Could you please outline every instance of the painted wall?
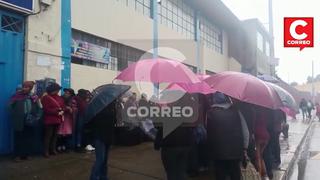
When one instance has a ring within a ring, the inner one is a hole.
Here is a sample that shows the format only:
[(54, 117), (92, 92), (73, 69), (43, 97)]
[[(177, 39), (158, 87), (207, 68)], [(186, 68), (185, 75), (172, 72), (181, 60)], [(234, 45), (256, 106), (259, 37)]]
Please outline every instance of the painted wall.
[(71, 81), (72, 87), (76, 90), (83, 88), (91, 90), (100, 85), (106, 84), (108, 83), (112, 83), (112, 81), (117, 74), (117, 73), (118, 72), (105, 69), (102, 69), (88, 66), (75, 64), (71, 64), (71, 70), (72, 68), (71, 75)]
[[(37, 15), (32, 15), (27, 18), (26, 39), (25, 66), (25, 76), (24, 76), (26, 80), (34, 80), (41, 79), (46, 77), (55, 78), (60, 83), (60, 78), (61, 50), (61, 21), (60, 23), (61, 6), (60, 1), (53, 1), (51, 6), (50, 6)], [(35, 12), (39, 11), (39, 4), (35, 2)], [(46, 63), (46, 65), (38, 62), (39, 59)]]
[[(93, 0), (89, 1), (85, 0), (78, 0), (76, 1), (72, 1), (72, 28), (82, 31), (107, 39), (134, 47), (146, 51), (152, 52), (152, 19), (137, 12), (132, 7), (127, 7), (120, 2), (113, 0)], [(196, 42), (193, 40), (188, 40), (181, 34), (159, 23), (159, 56), (175, 59), (178, 59), (190, 65), (196, 66)], [(223, 32), (223, 54), (220, 54), (212, 50), (202, 46), (200, 51), (201, 60), (200, 64), (203, 71), (208, 70), (216, 72), (229, 70), (229, 66), (233, 69), (240, 70), (236, 61), (229, 59), (228, 54), (228, 42), (227, 33)], [(75, 85), (77, 81), (81, 81), (82, 86), (87, 86), (80, 76), (74, 76), (74, 72), (72, 72), (72, 86), (78, 87), (79, 85)], [(77, 71), (84, 71), (88, 68), (84, 66), (77, 66)], [(95, 68), (97, 72), (92, 72), (95, 77), (100, 76), (101, 70)], [(95, 84), (92, 82), (88, 82), (88, 87)], [(110, 78), (109, 83), (113, 77), (105, 76), (105, 78)], [(96, 84), (101, 83), (100, 79)], [(229, 65), (231, 60), (232, 61), (231, 66)]]

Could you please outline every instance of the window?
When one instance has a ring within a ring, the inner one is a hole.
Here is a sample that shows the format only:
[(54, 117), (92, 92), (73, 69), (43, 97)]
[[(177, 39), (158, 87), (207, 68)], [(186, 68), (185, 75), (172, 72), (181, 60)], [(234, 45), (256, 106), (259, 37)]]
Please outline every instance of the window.
[(262, 37), (261, 33), (257, 32), (257, 48), (262, 52), (264, 52), (264, 48), (263, 47), (264, 43), (263, 36)]
[(205, 18), (201, 17), (200, 20), (200, 32), (201, 40), (206, 47), (214, 50), (217, 52), (222, 54), (222, 30), (221, 30), (212, 23)]
[(183, 34), (186, 38), (190, 39), (194, 39), (194, 13), (193, 9), (183, 2), (183, 0), (161, 0), (161, 4), (159, 4), (160, 8), (158, 9), (160, 9), (158, 13), (159, 22), (164, 25), (178, 32)]
[(117, 1), (125, 5), (126, 6), (134, 9), (138, 12), (146, 16), (150, 17), (151, 13), (151, 12), (150, 8), (151, 10), (150, 0), (114, 0)]
[(23, 31), (23, 20), (21, 19), (16, 18), (11, 16), (3, 15), (1, 17), (1, 29), (3, 30), (15, 32), (20, 33), (24, 32)]

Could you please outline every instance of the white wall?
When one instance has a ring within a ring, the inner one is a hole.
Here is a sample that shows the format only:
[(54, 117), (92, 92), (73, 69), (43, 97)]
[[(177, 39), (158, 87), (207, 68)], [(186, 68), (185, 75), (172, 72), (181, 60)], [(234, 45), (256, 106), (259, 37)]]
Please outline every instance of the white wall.
[[(44, 11), (37, 15), (32, 15), (27, 18), (26, 39), (25, 66), (25, 76), (24, 76), (26, 80), (32, 80), (41, 79), (46, 77), (55, 78), (60, 83), (60, 78), (61, 50), (61, 6), (60, 1), (53, 1), (51, 6), (50, 6)], [(50, 61), (49, 66), (40, 66), (37, 62), (38, 57), (46, 57), (41, 59), (46, 59)], [(39, 11), (39, 4), (35, 2), (35, 11)]]
[[(137, 12), (132, 7), (127, 7), (120, 2), (113, 0), (74, 0), (72, 3), (72, 28), (82, 31), (107, 39), (134, 47), (143, 50), (152, 52), (152, 19)], [(183, 60), (183, 62), (196, 67), (196, 42), (193, 40), (189, 40), (183, 35), (159, 23), (159, 55), (167, 58)], [(201, 47), (201, 62), (200, 62), (202, 71), (208, 70), (218, 72), (229, 70), (229, 66), (232, 69), (239, 69), (237, 64), (231, 60), (231, 66), (228, 54), (228, 41), (227, 34), (223, 31), (223, 54), (220, 54), (212, 50), (205, 47)], [(97, 71), (90, 71), (94, 77), (102, 76), (104, 70), (93, 68)], [(83, 80), (79, 76), (75, 76), (72, 72), (72, 84), (78, 87), (77, 81)], [(108, 83), (115, 77), (108, 76), (103, 77), (111, 79), (105, 79)], [(81, 81), (82, 84), (86, 82), (90, 86), (94, 84), (94, 82)], [(102, 83), (98, 79), (96, 84)], [(105, 72), (109, 75), (112, 74)], [(77, 66), (72, 66), (73, 68)]]
[(91, 90), (97, 87), (98, 86), (105, 84), (112, 83), (112, 79), (113, 80), (117, 74), (117, 73), (118, 72), (105, 69), (102, 69), (88, 66), (75, 64), (71, 64), (71, 86), (76, 90), (77, 90), (82, 88)]

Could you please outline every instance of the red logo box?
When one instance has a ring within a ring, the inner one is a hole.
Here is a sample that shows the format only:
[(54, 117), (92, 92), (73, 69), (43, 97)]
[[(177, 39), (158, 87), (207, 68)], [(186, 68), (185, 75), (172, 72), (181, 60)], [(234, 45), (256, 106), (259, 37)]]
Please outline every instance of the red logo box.
[(314, 47), (314, 18), (312, 17), (287, 17), (285, 18), (284, 19), (284, 47), (299, 47), (300, 51), (307, 47)]

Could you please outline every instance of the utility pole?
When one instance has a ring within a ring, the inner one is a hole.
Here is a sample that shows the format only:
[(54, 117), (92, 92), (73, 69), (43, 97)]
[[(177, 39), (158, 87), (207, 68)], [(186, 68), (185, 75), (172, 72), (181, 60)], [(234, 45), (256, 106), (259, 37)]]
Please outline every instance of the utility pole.
[[(275, 57), (274, 42), (274, 37), (273, 20), (273, 0), (268, 0), (268, 10), (269, 14), (268, 12), (269, 20), (269, 33), (271, 37), (270, 48), (270, 57), (269, 57), (273, 62)], [(275, 74), (275, 68), (274, 70), (275, 66), (271, 64), (270, 65), (270, 70), (271, 76), (274, 76)]]
[(312, 101), (315, 102), (315, 94), (314, 79), (314, 62), (312, 59), (312, 93), (311, 91), (312, 95)]
[[(161, 0), (152, 0), (152, 9), (153, 27), (153, 60), (157, 60), (158, 58), (158, 3), (161, 3)], [(154, 96), (155, 94), (158, 98), (159, 90), (159, 83), (155, 83), (154, 86)]]

